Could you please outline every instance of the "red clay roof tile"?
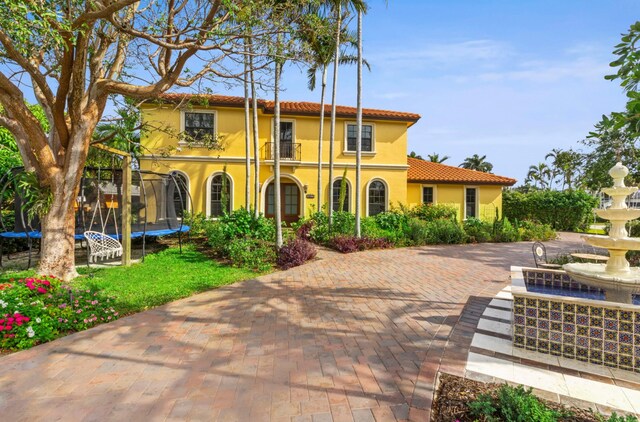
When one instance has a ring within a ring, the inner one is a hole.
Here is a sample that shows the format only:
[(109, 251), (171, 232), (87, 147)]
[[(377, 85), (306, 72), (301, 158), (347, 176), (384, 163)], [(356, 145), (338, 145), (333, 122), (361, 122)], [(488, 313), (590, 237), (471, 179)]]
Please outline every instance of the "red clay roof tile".
[[(243, 107), (244, 103), (244, 97), (216, 95), (206, 95), (171, 93), (165, 93), (158, 96), (158, 100), (174, 103), (197, 101), (203, 104), (214, 106)], [(391, 120), (407, 122), (413, 124), (419, 120), (421, 116), (419, 114), (386, 110), (363, 108), (363, 119)], [(282, 115), (319, 115), (320, 111), (320, 103), (310, 102), (281, 101), (280, 106)], [(355, 118), (357, 110), (355, 107), (341, 106), (336, 106), (336, 113), (337, 117), (346, 118)], [(265, 114), (274, 114), (274, 102), (266, 100), (258, 100), (259, 106)], [(328, 117), (331, 111), (331, 104), (325, 104), (325, 113)]]
[(451, 184), (456, 183), (491, 185), (499, 185), (510, 186), (516, 183), (515, 179), (477, 171), (427, 161), (414, 158), (408, 157), (408, 182), (437, 183)]

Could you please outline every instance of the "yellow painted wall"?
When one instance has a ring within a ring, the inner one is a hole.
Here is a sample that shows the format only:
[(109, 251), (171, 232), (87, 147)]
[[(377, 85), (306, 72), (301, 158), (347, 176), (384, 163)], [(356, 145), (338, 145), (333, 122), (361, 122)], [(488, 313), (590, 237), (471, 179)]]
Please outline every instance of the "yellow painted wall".
[[(443, 184), (436, 185), (415, 183), (408, 183), (407, 194), (407, 202), (409, 206), (415, 206), (422, 203), (422, 186), (434, 186), (435, 203), (440, 204), (444, 204), (452, 206), (456, 208), (459, 221), (464, 217), (464, 191), (465, 185)], [(489, 185), (468, 186), (478, 188), (478, 217), (486, 221), (494, 221), (496, 210), (497, 209), (501, 217), (502, 213), (502, 187)]]
[[(144, 121), (154, 128), (143, 135), (142, 144), (150, 152), (141, 161), (141, 168), (162, 172), (179, 170), (188, 176), (194, 212), (207, 212), (207, 185), (212, 175), (223, 170), (224, 166), (233, 183), (232, 205), (234, 209), (245, 205), (245, 161), (244, 110), (240, 108), (212, 108), (216, 112), (215, 125), (225, 150), (210, 150), (200, 147), (190, 147), (179, 144), (177, 135), (181, 130), (181, 110), (166, 106), (145, 106), (142, 111)], [(406, 203), (407, 193), (406, 176), (407, 124), (403, 122), (375, 121), (365, 121), (364, 124), (374, 124), (374, 154), (364, 153), (362, 159), (362, 211), (366, 213), (367, 185), (372, 180), (381, 178), (387, 185), (388, 208), (391, 204)], [(306, 186), (307, 193), (315, 198), (303, 198), (301, 206), (304, 215), (318, 207), (317, 197), (318, 118), (313, 117), (283, 116), (282, 121), (294, 121), (294, 143), (301, 143), (301, 161), (293, 164), (284, 160), (280, 162), (283, 179), (295, 180), (300, 187)], [(356, 123), (351, 119), (337, 119), (334, 153), (334, 179), (342, 177), (345, 166), (350, 184), (350, 210), (354, 211), (355, 191), (355, 153), (344, 152), (346, 140), (346, 123)], [(329, 118), (327, 117), (324, 130), (323, 157), (323, 202), (327, 204), (329, 188)], [(265, 115), (260, 112), (259, 127), (261, 150), (265, 143), (272, 140), (273, 115)], [(261, 186), (273, 177), (273, 166), (260, 152), (260, 178)], [(251, 180), (251, 197), (253, 202), (253, 167), (252, 163)], [(264, 201), (261, 199), (260, 210), (264, 211)], [(188, 108), (184, 110), (203, 110), (203, 108)], [(264, 198), (264, 187), (260, 197)]]

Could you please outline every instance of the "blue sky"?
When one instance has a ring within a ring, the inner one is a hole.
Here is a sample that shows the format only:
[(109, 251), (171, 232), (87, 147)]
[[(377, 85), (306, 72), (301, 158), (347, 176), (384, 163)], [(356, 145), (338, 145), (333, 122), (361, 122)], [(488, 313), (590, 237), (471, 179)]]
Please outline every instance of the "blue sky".
[[(487, 155), (487, 159), (494, 164), (494, 173), (517, 178), (522, 184), (530, 165), (539, 163), (552, 148), (576, 147), (603, 114), (623, 109), (625, 97), (618, 84), (602, 78), (611, 71), (608, 65), (613, 59), (612, 51), (620, 36), (640, 15), (637, 0), (487, 1), (444, 1), (372, 0), (370, 10), (364, 21), (364, 54), (373, 69), (364, 76), (364, 106), (420, 113), (423, 118), (409, 130), (409, 148), (423, 155), (435, 152), (452, 157), (445, 164), (458, 165), (471, 154)], [(317, 101), (320, 93), (307, 91), (305, 71), (291, 66), (283, 75), (285, 90), (282, 99)], [(355, 67), (343, 67), (339, 76), (339, 104), (355, 105)]]

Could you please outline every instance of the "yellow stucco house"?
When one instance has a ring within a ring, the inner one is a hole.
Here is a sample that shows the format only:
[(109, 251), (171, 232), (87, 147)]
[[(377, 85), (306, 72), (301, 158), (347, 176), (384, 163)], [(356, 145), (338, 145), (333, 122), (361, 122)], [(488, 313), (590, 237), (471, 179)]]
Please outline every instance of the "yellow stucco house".
[[(141, 106), (143, 121), (153, 127), (162, 127), (166, 130), (150, 130), (144, 133), (141, 140), (145, 153), (140, 160), (141, 168), (167, 173), (171, 172), (183, 182), (191, 197), (191, 202), (186, 204), (188, 210), (215, 218), (223, 213), (222, 189), (226, 185), (229, 210), (245, 206), (246, 155), (245, 142), (244, 98), (215, 95), (194, 95), (170, 93)], [(363, 109), (361, 209), (364, 215), (374, 215), (398, 204), (416, 205), (423, 202), (446, 203), (459, 207), (461, 219), (472, 215), (492, 220), (497, 208), (500, 213), (502, 186), (514, 184), (516, 180), (473, 171), (407, 158), (407, 130), (421, 118), (418, 114), (374, 109)], [(280, 148), (282, 197), (281, 208), (283, 221), (293, 222), (318, 208), (317, 197), (318, 140), (320, 105), (316, 103), (282, 101), (281, 106)], [(334, 153), (334, 190), (333, 207), (337, 210), (339, 188), (345, 169), (347, 182), (346, 210), (354, 212), (356, 109), (352, 107), (338, 106)], [(274, 214), (273, 173), (273, 124), (274, 102), (261, 99), (258, 103), (258, 125), (260, 141), (260, 188), (258, 209), (270, 218)], [(329, 191), (329, 104), (325, 109), (325, 122), (322, 164), (324, 189), (323, 202), (327, 203)], [(214, 150), (183, 142), (180, 135), (185, 133), (196, 139), (200, 136), (215, 138), (220, 147)], [(251, 148), (251, 166), (256, 165)], [(225, 173), (228, 178), (226, 184), (221, 182)], [(252, 194), (250, 207), (255, 207)], [(251, 190), (254, 185), (252, 168)]]

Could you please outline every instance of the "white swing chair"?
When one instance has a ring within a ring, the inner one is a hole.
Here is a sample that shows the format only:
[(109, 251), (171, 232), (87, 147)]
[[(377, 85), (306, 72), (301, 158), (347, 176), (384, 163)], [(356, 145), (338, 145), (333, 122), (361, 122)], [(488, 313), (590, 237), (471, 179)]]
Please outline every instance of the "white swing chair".
[[(116, 215), (114, 210), (116, 201), (112, 200), (106, 202), (107, 213), (105, 218), (103, 219), (101, 206), (100, 193), (102, 189), (98, 185), (98, 196), (96, 200), (96, 204), (90, 225), (90, 229), (92, 228), (97, 212), (99, 215), (102, 228), (102, 232), (89, 230), (84, 232), (84, 236), (87, 241), (89, 249), (88, 258), (89, 263), (94, 262), (98, 259), (103, 260), (122, 256), (123, 252), (122, 244), (117, 240), (118, 236), (118, 227)], [(115, 229), (115, 238), (110, 236), (105, 233), (108, 220), (112, 210)]]

